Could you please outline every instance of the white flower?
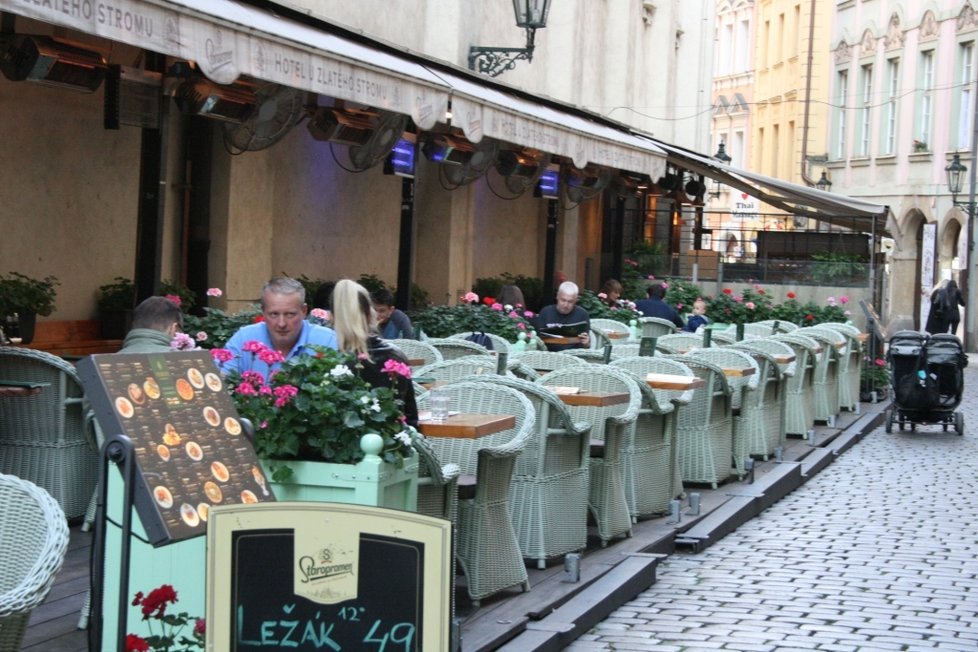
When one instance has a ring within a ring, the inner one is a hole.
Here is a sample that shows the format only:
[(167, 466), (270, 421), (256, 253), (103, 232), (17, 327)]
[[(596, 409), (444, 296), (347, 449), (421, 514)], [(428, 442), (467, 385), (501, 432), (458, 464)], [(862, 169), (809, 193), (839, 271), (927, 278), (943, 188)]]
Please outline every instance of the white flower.
[(381, 411), (381, 407), (379, 401), (376, 399), (374, 399), (372, 404), (369, 408), (374, 412), (379, 412)]
[(359, 399), (362, 404), (366, 405), (370, 402), (371, 398), (367, 395), (363, 395)]
[(512, 305), (508, 304), (504, 305), (504, 310), (507, 312), (512, 312), (514, 309)]
[(404, 446), (412, 446), (412, 441), (411, 437), (405, 430), (394, 435), (394, 439)]
[(343, 364), (338, 364), (330, 370), (330, 375), (335, 378), (340, 378), (344, 376), (352, 376), (353, 374), (349, 367)]

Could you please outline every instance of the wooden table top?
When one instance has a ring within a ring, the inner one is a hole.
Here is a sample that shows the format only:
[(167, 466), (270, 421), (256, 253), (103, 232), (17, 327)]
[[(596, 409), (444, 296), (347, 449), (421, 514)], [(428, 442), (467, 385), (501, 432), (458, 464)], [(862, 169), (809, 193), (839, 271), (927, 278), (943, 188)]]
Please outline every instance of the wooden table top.
[(856, 337), (860, 342), (867, 342), (870, 336), (869, 333), (859, 333)]
[(776, 363), (781, 364), (786, 364), (792, 362), (796, 360), (796, 355), (792, 353), (793, 354), (788, 354), (771, 354)]
[(630, 337), (630, 333), (608, 330), (604, 330), (603, 333), (610, 339), (616, 340), (623, 339), (627, 339)]
[(603, 407), (627, 403), (631, 396), (626, 392), (596, 392), (578, 391), (576, 392), (556, 392), (563, 403), (572, 406), (580, 406)]
[(655, 389), (684, 390), (694, 389), (706, 386), (706, 380), (698, 377), (674, 374), (654, 373), (650, 373), (646, 375), (646, 381), (649, 386)]
[(541, 339), (545, 344), (562, 345), (572, 344), (576, 344), (580, 343), (580, 339), (577, 337), (541, 337)]
[(752, 375), (756, 373), (757, 369), (754, 367), (747, 367), (745, 368), (723, 368), (724, 374), (729, 377), (744, 377)]
[(422, 358), (408, 358), (406, 363), (410, 366), (422, 366), (426, 364), (426, 361)]
[(444, 422), (436, 422), (428, 420), (419, 420), (419, 429), (422, 434), (431, 437), (473, 438), (479, 438), (502, 431), (515, 426), (516, 422), (515, 416), (510, 415), (460, 413), (449, 416)]

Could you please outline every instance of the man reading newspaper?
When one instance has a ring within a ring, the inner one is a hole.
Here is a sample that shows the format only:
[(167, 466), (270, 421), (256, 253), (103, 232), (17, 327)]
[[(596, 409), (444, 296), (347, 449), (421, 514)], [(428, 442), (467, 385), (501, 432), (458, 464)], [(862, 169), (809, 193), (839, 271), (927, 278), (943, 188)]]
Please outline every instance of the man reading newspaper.
[(555, 304), (544, 307), (537, 315), (536, 324), (539, 335), (547, 345), (548, 350), (555, 351), (577, 348), (587, 348), (589, 344), (590, 319), (586, 311), (577, 305), (579, 290), (577, 285), (569, 281), (561, 284), (558, 288)]

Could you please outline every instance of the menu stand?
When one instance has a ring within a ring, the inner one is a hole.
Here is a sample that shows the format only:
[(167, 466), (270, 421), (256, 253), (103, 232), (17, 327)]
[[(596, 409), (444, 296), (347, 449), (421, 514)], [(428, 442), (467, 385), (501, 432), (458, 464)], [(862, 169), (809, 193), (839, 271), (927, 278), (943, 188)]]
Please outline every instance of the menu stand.
[(132, 517), (136, 467), (133, 444), (129, 437), (120, 434), (108, 439), (102, 447), (99, 473), (99, 484), (93, 546), (95, 555), (93, 560), (90, 607), (89, 649), (102, 649), (102, 600), (106, 537), (108, 480), (110, 462), (120, 466), (124, 485), (122, 512), (119, 586), (116, 649), (120, 652), (125, 652), (128, 625), (130, 552), (132, 532)]

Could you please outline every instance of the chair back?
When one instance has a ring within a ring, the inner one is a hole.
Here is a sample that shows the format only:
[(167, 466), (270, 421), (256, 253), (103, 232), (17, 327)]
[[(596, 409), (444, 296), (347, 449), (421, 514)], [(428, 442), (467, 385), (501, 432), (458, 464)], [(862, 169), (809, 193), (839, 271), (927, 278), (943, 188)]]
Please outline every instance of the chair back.
[(703, 336), (700, 334), (686, 333), (675, 333), (671, 334), (659, 336), (656, 342), (656, 348), (664, 353), (671, 354), (682, 354), (694, 349), (703, 347)]
[(416, 363), (411, 365), (415, 369), (422, 366), (443, 360), (442, 354), (433, 346), (427, 341), (421, 341), (409, 339), (393, 339), (388, 341), (402, 351), (409, 362), (421, 361), (420, 365)]
[(473, 355), (478, 355), (483, 356), (487, 354), (488, 349), (478, 344), (463, 339), (453, 338), (431, 338), (425, 341), (436, 348), (441, 354), (444, 360), (450, 360)]
[[(611, 425), (633, 423), (641, 406), (641, 395), (639, 389), (624, 371), (605, 365), (588, 365), (581, 367), (565, 367), (551, 372), (539, 378), (536, 382), (547, 387), (576, 387), (582, 391), (603, 394), (623, 394), (627, 397), (623, 402), (610, 405), (568, 405), (568, 409), (574, 420), (590, 423), (592, 428), (591, 435), (593, 439), (604, 440), (606, 429)], [(610, 457), (618, 453), (607, 451), (606, 456)]]
[(630, 357), (639, 355), (641, 345), (634, 343), (628, 343), (626, 344), (613, 344), (612, 353), (612, 360), (625, 357)]
[(408, 431), (412, 439), (412, 445), (419, 455), (418, 488), (417, 508), (419, 513), (448, 520), (455, 524), (457, 519), (458, 497), (458, 477), (461, 469), (454, 464), (442, 465), (428, 439), (410, 427)]
[[(772, 357), (772, 361), (777, 367), (782, 377), (789, 377), (794, 376), (796, 368), (797, 359), (797, 355), (790, 345), (784, 342), (773, 339), (768, 337), (746, 340), (738, 343), (732, 346), (741, 349), (766, 353)], [(779, 356), (783, 361), (793, 357), (794, 360), (783, 362), (778, 361)]]
[(695, 350), (686, 355), (692, 358), (704, 360), (713, 364), (723, 370), (736, 369), (749, 369), (753, 371), (748, 375), (727, 375), (727, 381), (733, 392), (733, 408), (739, 408), (745, 406), (751, 400), (756, 401), (760, 398), (752, 393), (759, 387), (760, 379), (760, 367), (753, 357), (747, 352), (730, 347), (711, 347), (709, 348)]
[(643, 317), (638, 320), (642, 337), (660, 337), (664, 335), (673, 334), (677, 332), (677, 328), (675, 324), (668, 320), (656, 317)]
[(755, 323), (748, 323), (744, 325), (744, 330), (745, 336), (749, 335), (753, 337), (766, 337), (773, 334), (773, 323), (761, 322), (757, 322)]
[(610, 344), (614, 345), (619, 342), (624, 342), (632, 335), (628, 325), (617, 320), (605, 318), (594, 318), (590, 320), (591, 332), (597, 336), (592, 338), (592, 348), (601, 348), (606, 344)]
[(46, 383), (39, 393), (24, 397), (10, 397), (0, 400), (0, 473), (8, 473), (31, 481), (45, 489), (59, 502), (68, 519), (84, 515), (96, 484), (98, 468), (98, 455), (94, 437), (93, 422), (76, 369), (63, 359), (45, 352), (19, 347), (0, 347), (0, 379)]
[(564, 354), (591, 364), (605, 364), (605, 353), (603, 348), (601, 349), (569, 349), (562, 352)]
[(497, 359), (486, 354), (480, 356), (467, 356), (455, 359), (445, 360), (424, 366), (417, 370), (413, 375), (419, 378), (447, 382), (453, 382), (467, 376), (476, 375), (496, 375), (497, 369)]
[[(512, 345), (509, 341), (502, 337), (493, 333), (479, 331), (478, 335), (485, 335), (493, 344), (493, 351), (510, 353)], [(469, 331), (450, 335), (448, 339), (459, 339), (467, 341), (467, 338), (477, 333), (473, 331)]]
[[(783, 320), (775, 320), (764, 320), (758, 323), (770, 326), (772, 330), (775, 334), (782, 333), (788, 333), (798, 329), (798, 325), (792, 322)], [(775, 330), (775, 325), (777, 322), (777, 327)]]
[[(620, 358), (612, 361), (610, 366), (627, 370), (636, 374), (643, 379), (650, 373), (655, 373), (686, 376), (694, 376), (693, 370), (678, 360), (659, 356), (633, 356)], [(655, 395), (657, 402), (661, 405), (672, 403), (683, 405), (688, 403), (692, 400), (693, 390), (650, 389)]]
[(0, 605), (0, 650), (15, 651), (20, 649), (32, 610), (42, 603), (50, 591), (57, 573), (62, 566), (69, 539), (65, 515), (55, 499), (47, 492), (33, 483), (12, 475), (0, 474), (0, 550), (4, 551), (0, 556), (0, 596), (4, 597)]
[(578, 366), (587, 363), (583, 360), (562, 352), (538, 351), (527, 351), (520, 355), (518, 359), (521, 364), (540, 373), (544, 373), (568, 366)]

